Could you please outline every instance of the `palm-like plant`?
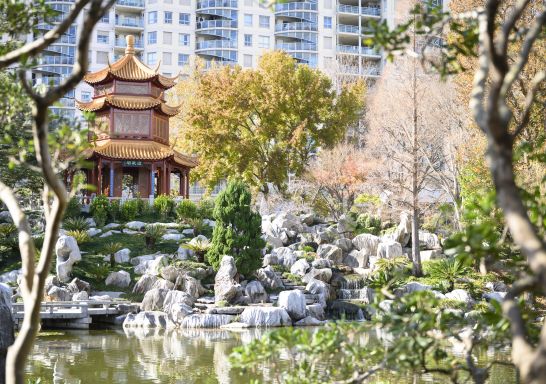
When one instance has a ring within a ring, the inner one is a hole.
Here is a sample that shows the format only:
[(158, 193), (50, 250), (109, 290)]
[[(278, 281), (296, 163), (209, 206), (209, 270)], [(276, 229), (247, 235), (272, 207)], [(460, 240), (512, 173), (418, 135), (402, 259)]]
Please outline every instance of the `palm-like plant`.
[(198, 237), (193, 239), (189, 242), (181, 245), (181, 247), (188, 249), (194, 252), (196, 256), (196, 260), (201, 263), (205, 262), (204, 261), (204, 257), (207, 252), (211, 246), (211, 242), (207, 239), (203, 237)]
[(473, 270), (467, 265), (459, 258), (450, 258), (448, 259), (443, 259), (435, 262), (430, 265), (428, 269), (428, 274), (433, 278), (444, 281), (448, 283), (448, 290), (452, 291), (457, 280), (466, 276)]
[(90, 238), (90, 237), (86, 230), (71, 230), (67, 232), (67, 235), (73, 237), (79, 245), (85, 244), (85, 243), (89, 242)]
[(399, 256), (401, 257), (397, 257), (390, 259), (384, 258), (377, 260), (375, 265), (378, 272), (385, 272), (390, 274), (396, 271), (403, 270), (410, 262), (408, 258), (404, 256)]
[(161, 237), (165, 234), (166, 230), (163, 226), (156, 224), (152, 224), (150, 225), (146, 225), (145, 230), (145, 237), (146, 245), (148, 248), (152, 248)]
[(88, 222), (87, 222), (85, 218), (81, 217), (72, 217), (65, 219), (63, 222), (63, 228), (68, 231), (86, 231), (90, 227)]
[(123, 248), (123, 245), (117, 242), (109, 242), (111, 243), (107, 243), (103, 249), (104, 254), (109, 255), (110, 259), (110, 264), (111, 268), (115, 268), (115, 259), (114, 254)]

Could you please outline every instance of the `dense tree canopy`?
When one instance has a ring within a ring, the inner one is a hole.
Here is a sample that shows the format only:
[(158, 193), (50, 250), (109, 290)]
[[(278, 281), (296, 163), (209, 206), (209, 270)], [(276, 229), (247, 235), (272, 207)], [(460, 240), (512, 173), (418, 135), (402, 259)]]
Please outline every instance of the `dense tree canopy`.
[(214, 69), (204, 73), (197, 72), (187, 81), (178, 86), (178, 96), (188, 96), (185, 105), (180, 132), (182, 136), (181, 145), (200, 156), (200, 165), (195, 173), (211, 187), (224, 177), (239, 176), (253, 187), (264, 192), (268, 191), (268, 182), (283, 190), (288, 171), (298, 175), (302, 173), (310, 158), (317, 148), (332, 146), (343, 137), (348, 126), (356, 122), (363, 107), (363, 83), (356, 83), (345, 87), (338, 93), (333, 89), (331, 81), (326, 75), (305, 65), (296, 65), (295, 60), (285, 53), (275, 52), (263, 55), (256, 70), (226, 67)]

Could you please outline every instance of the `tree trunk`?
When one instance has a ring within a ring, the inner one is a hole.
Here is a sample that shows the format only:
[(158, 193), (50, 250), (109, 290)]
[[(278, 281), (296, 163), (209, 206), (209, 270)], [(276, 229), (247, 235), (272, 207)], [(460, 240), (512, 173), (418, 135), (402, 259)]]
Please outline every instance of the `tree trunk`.
[(0, 286), (0, 384), (4, 384), (6, 379), (5, 377), (6, 367), (6, 357), (8, 348), (14, 341), (14, 325), (12, 316), (11, 295), (11, 289), (6, 287)]
[[(412, 136), (413, 141), (412, 146), (412, 201), (412, 251), (413, 273), (416, 276), (421, 276), (422, 274), (419, 244), (419, 188), (418, 183), (419, 171), (418, 134), (417, 98), (416, 90), (417, 86), (417, 64), (414, 58), (413, 63), (412, 90), (413, 94), (412, 97), (413, 109), (412, 113), (413, 117)], [(413, 39), (414, 51), (416, 51), (416, 37), (414, 32)]]

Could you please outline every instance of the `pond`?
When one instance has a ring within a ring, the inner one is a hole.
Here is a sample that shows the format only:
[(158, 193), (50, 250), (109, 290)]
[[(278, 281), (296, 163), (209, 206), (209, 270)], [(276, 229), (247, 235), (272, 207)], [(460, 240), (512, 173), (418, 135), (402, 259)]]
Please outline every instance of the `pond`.
[[(67, 331), (45, 333), (37, 338), (27, 370), (33, 379), (41, 378), (40, 383), (66, 384), (81, 383), (182, 383), (187, 384), (208, 383), (230, 384), (249, 383), (250, 377), (230, 368), (228, 357), (233, 347), (250, 342), (253, 338), (261, 336), (264, 332), (257, 329), (238, 332), (215, 330), (191, 329), (165, 333), (141, 330), (126, 334), (121, 328), (111, 330)], [(423, 375), (416, 377), (397, 372), (384, 372), (370, 381), (376, 383), (437, 383), (448, 381), (427, 375)], [(498, 366), (493, 371), (489, 383), (498, 384), (508, 384), (517, 382), (512, 367)], [(501, 357), (506, 358), (507, 351), (496, 351), (488, 350), (479, 355), (484, 360)], [(268, 382), (268, 370), (265, 364), (261, 377), (255, 378), (262, 382)]]

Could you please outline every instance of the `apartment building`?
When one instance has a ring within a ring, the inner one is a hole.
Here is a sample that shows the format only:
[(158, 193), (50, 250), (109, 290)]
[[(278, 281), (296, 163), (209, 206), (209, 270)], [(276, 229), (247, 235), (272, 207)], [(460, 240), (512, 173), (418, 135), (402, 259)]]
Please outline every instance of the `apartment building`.
[[(90, 50), (90, 71), (97, 70), (118, 59), (124, 52), (127, 34), (135, 35), (135, 48), (141, 60), (153, 68), (160, 63), (163, 75), (175, 76), (185, 69), (199, 56), (208, 67), (214, 62), (219, 65), (239, 65), (243, 67), (254, 67), (263, 53), (270, 50), (284, 50), (299, 62), (323, 70), (330, 75), (362, 76), (374, 79), (379, 75), (382, 62), (382, 53), (366, 43), (366, 37), (371, 35), (370, 21), (392, 18), (387, 11), (396, 0), (317, 0), (291, 1), (268, 6), (256, 0), (118, 0), (109, 12), (94, 28)], [(81, 29), (82, 14), (65, 35), (45, 53), (33, 76), (35, 83), (55, 84), (70, 72), (75, 59), (75, 45)], [(92, 97), (92, 90), (85, 84), (81, 84), (67, 95), (55, 109), (56, 113), (75, 116), (74, 99), (87, 100)], [(60, 12), (58, 20), (62, 19), (73, 4), (75, 0), (48, 0), (49, 4)], [(38, 27), (43, 30), (51, 29), (52, 25), (44, 24)]]

